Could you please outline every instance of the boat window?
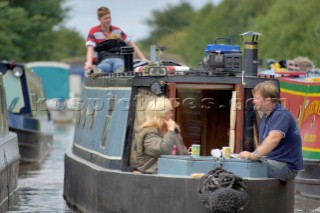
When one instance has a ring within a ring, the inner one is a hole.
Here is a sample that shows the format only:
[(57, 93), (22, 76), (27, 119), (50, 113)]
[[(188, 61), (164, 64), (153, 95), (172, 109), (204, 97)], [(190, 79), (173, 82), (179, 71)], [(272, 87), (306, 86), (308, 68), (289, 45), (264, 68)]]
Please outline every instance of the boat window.
[(21, 109), (25, 107), (25, 101), (24, 103), (23, 93), (21, 85), (20, 78), (16, 78), (13, 74), (12, 72), (6, 72), (3, 78), (4, 82), (4, 86), (6, 89), (6, 101), (9, 113), (10, 112), (15, 113), (19, 113)]
[(44, 94), (44, 91), (43, 86), (41, 80), (37, 77), (35, 73), (29, 72), (31, 71), (27, 68), (25, 73), (27, 77), (28, 93), (29, 91), (30, 102), (32, 113), (33, 116), (38, 118), (42, 120), (47, 120), (47, 113), (46, 98)]
[(110, 130), (110, 126), (112, 115), (115, 109), (114, 110), (115, 104), (115, 97), (113, 96), (110, 98), (108, 98), (108, 109), (105, 121), (104, 132), (102, 139), (101, 145), (100, 147), (104, 149), (106, 145), (107, 137)]

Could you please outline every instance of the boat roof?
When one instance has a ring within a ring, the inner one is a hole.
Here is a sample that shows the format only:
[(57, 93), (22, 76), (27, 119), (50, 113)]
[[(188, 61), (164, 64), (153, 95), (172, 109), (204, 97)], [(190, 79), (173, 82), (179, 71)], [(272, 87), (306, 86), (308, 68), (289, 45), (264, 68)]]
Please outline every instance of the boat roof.
[(38, 67), (56, 67), (66, 69), (70, 69), (70, 65), (66, 63), (53, 61), (37, 61), (33, 62), (30, 62), (25, 64), (25, 66), (29, 68)]
[(279, 78), (279, 80), (283, 80), (288, 81), (300, 83), (320, 83), (320, 73), (316, 72), (295, 71), (282, 71), (276, 72), (274, 69), (271, 69), (267, 70), (259, 71), (258, 75), (261, 77), (268, 78)]

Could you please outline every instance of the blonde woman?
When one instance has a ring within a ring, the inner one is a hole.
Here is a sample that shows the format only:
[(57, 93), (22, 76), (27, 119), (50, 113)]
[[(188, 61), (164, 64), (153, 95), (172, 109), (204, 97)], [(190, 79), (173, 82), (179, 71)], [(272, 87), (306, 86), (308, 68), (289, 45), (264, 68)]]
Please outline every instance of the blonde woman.
[(176, 155), (187, 155), (187, 150), (182, 140), (177, 124), (172, 120), (173, 114), (172, 112), (173, 108), (171, 102), (168, 98), (162, 97), (152, 99), (148, 104), (145, 113), (146, 118), (136, 139), (137, 163), (138, 170), (144, 173), (157, 173), (157, 169), (158, 159), (161, 155), (170, 155), (175, 145), (177, 151)]

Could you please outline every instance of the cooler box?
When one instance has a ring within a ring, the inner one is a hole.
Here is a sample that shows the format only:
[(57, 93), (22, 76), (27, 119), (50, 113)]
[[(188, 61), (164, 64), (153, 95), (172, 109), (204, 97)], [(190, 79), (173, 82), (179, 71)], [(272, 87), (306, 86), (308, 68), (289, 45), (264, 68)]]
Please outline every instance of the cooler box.
[(223, 169), (224, 169), (233, 173), (243, 178), (267, 178), (268, 176), (267, 169), (268, 171), (267, 164), (268, 163), (261, 161), (254, 161), (243, 159), (233, 158), (229, 158), (231, 159), (224, 159), (223, 162)]
[[(233, 45), (233, 42), (231, 38), (223, 38), (219, 37), (214, 40), (213, 44), (208, 44), (205, 49), (205, 55), (209, 54), (210, 53), (241, 53), (241, 50), (239, 45)], [(225, 40), (229, 43), (227, 44), (222, 44), (217, 42), (220, 40)]]
[(203, 156), (198, 157), (200, 158), (195, 158), (188, 155), (163, 155), (159, 158), (158, 165), (158, 174), (180, 175), (184, 176), (188, 176), (192, 174), (193, 173), (203, 173), (207, 174), (209, 171), (214, 169), (219, 166), (219, 162), (215, 160), (214, 159), (213, 157)]

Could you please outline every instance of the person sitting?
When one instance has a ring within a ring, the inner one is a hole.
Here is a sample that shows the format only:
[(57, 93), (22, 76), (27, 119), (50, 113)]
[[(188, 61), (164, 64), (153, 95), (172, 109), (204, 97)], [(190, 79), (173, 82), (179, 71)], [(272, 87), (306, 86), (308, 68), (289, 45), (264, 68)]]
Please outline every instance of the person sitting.
[(259, 125), (259, 139), (260, 145), (252, 152), (244, 151), (239, 153), (241, 158), (248, 158), (252, 160), (257, 160), (266, 155), (266, 160), (268, 167), (268, 177), (272, 178), (276, 178), (282, 181), (289, 181), (295, 178), (298, 172), (304, 169), (302, 151), (302, 144), (300, 132), (296, 122), (290, 111), (281, 106), (279, 102), (280, 96), (279, 88), (271, 81), (264, 81), (264, 82), (257, 84), (253, 90), (253, 101), (256, 110), (260, 110), (264, 113)]
[(137, 168), (140, 172), (145, 173), (153, 174), (157, 173), (157, 169), (158, 159), (161, 155), (167, 155), (171, 154), (173, 148), (176, 146), (177, 155), (187, 155), (188, 153), (181, 136), (179, 132), (179, 127), (172, 118), (173, 114), (172, 112), (173, 108), (171, 102), (168, 98), (163, 97), (159, 97), (151, 100), (147, 105), (145, 114), (146, 118), (137, 136), (136, 141), (136, 147)]
[(98, 53), (98, 63), (97, 68), (102, 72), (110, 73), (119, 72), (119, 69), (124, 66), (124, 62), (123, 55), (121, 55), (121, 47), (127, 46), (126, 42), (122, 40), (122, 38), (118, 35), (114, 34), (110, 34), (107, 36), (107, 40), (96, 45), (97, 46), (93, 49)]
[[(142, 60), (147, 60), (137, 45), (128, 37), (126, 33), (116, 26), (111, 24), (112, 20), (111, 12), (108, 7), (102, 6), (97, 9), (97, 16), (100, 23), (94, 27), (90, 28), (86, 41), (86, 45), (87, 49), (85, 66), (84, 67), (86, 77), (92, 72), (93, 68), (97, 65), (98, 61), (97, 53), (94, 49), (98, 44), (103, 42), (107, 40), (107, 37), (111, 34), (115, 34), (121, 37), (121, 41), (122, 40), (128, 45), (133, 47), (136, 55)], [(103, 67), (101, 71), (105, 71)]]

